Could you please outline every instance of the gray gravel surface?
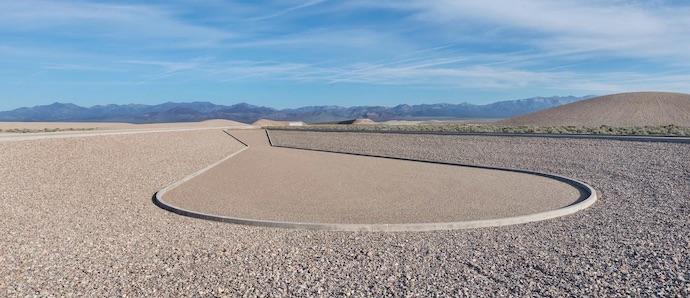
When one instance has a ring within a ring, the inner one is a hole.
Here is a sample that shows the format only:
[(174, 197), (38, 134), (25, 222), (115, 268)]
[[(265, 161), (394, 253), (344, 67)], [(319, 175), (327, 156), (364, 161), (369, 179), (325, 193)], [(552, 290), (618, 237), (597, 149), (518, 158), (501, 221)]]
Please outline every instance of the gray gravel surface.
[[(424, 235), (444, 249), (443, 255), (459, 262), (435, 263), (441, 271), (454, 266), (473, 269), (488, 279), (487, 283), (460, 282), (458, 286), (474, 289), (477, 284), (487, 285), (484, 293), (554, 295), (564, 294), (689, 296), (690, 263), (688, 256), (690, 249), (690, 148), (687, 144), (575, 139), (467, 136), (271, 131), (272, 139), (276, 145), (326, 150), (524, 169), (547, 172), (571, 177), (588, 183), (601, 192), (602, 198), (593, 206), (578, 213), (554, 220), (517, 226), (460, 232), (430, 233)], [(463, 244), (454, 250), (445, 246), (451, 238)]]
[(547, 171), (583, 180), (603, 192), (603, 198), (593, 206), (576, 214), (552, 220), (508, 227), (436, 232), (376, 233), (308, 231), (247, 227), (188, 218), (160, 210), (150, 202), (155, 191), (242, 147), (220, 131), (201, 132), (176, 132), (0, 143), (0, 271), (0, 296), (248, 296), (252, 297), (313, 296), (543, 296), (585, 295), (596, 296), (686, 296), (690, 295), (688, 249), (690, 174), (687, 144), (550, 139), (414, 135), (329, 134), (281, 132), (281, 141), (332, 149)]

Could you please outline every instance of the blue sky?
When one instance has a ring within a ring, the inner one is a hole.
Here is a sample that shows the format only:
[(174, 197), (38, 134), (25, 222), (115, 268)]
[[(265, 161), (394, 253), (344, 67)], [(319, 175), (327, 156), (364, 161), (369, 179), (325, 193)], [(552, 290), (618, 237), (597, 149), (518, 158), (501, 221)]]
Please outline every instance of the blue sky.
[(633, 91), (668, 91), (690, 93), (690, 4), (685, 1), (582, 0), (578, 1), (520, 0), (478, 0), (342, 1), (298, 0), (270, 1), (173, 0), (165, 1), (61, 1), (3, 0), (0, 4), (0, 110), (58, 102), (69, 102), (81, 105), (207, 101), (219, 104), (249, 103), (280, 108), (310, 105), (385, 105), (447, 102), (452, 103), (468, 102), (477, 104), (536, 96), (606, 94)]

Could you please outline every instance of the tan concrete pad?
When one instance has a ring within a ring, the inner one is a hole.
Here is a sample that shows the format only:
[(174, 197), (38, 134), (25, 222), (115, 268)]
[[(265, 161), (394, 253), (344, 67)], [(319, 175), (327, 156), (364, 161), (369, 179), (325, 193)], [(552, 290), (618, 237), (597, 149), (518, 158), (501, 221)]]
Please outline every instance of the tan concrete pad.
[(250, 145), (248, 149), (166, 193), (164, 198), (167, 202), (180, 208), (213, 215), (274, 221), (349, 224), (386, 224), (454, 222), (512, 217), (557, 209), (571, 204), (580, 199), (580, 191), (569, 184), (546, 177), (514, 172), (341, 154), (271, 147), (263, 130), (231, 131), (235, 137)]

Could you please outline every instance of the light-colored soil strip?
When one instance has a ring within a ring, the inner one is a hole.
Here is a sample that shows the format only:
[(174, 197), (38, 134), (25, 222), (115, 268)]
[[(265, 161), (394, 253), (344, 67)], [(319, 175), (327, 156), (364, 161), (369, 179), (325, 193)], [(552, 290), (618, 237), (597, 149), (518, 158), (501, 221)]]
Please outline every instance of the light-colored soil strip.
[(249, 126), (246, 124), (229, 120), (216, 119), (196, 122), (162, 123), (140, 124), (108, 122), (0, 122), (0, 130), (37, 130), (52, 129), (67, 130), (71, 129), (90, 130), (111, 130), (154, 129), (167, 129), (178, 128), (201, 127), (230, 127)]
[(567, 178), (525, 171), (492, 169), (379, 158), (275, 148), (269, 147), (266, 135), (258, 131), (235, 131), (236, 135), (252, 144), (252, 148), (233, 158), (186, 179), (157, 193), (159, 204), (172, 211), (189, 216), (234, 223), (273, 227), (334, 230), (388, 231), (417, 231), (471, 228), (515, 224), (547, 219), (569, 214), (585, 208), (597, 199), (591, 187)]
[[(65, 132), (42, 133), (20, 134), (0, 134), (0, 142), (15, 141), (24, 141), (50, 139), (75, 138), (80, 137), (93, 137), (111, 135), (145, 134), (151, 133), (172, 132), (192, 131), (215, 130), (220, 130), (220, 128), (212, 127), (172, 127), (168, 128), (131, 129), (119, 130), (96, 130), (73, 132), (75, 131)], [(241, 126), (233, 127), (235, 129), (251, 129), (251, 127)]]

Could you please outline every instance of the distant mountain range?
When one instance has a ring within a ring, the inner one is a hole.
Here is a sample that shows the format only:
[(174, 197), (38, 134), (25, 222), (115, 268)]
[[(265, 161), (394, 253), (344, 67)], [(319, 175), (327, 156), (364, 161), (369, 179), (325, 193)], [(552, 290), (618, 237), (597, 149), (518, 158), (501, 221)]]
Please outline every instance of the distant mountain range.
[(175, 103), (171, 102), (157, 105), (130, 104), (124, 105), (99, 105), (87, 108), (68, 103), (55, 103), (48, 105), (20, 108), (9, 111), (0, 112), (0, 121), (43, 122), (114, 122), (147, 123), (183, 122), (201, 121), (211, 119), (225, 119), (248, 123), (252, 123), (259, 119), (267, 119), (283, 121), (292, 120), (299, 120), (307, 122), (318, 122), (339, 121), (358, 118), (367, 118), (375, 121), (396, 120), (457, 119), (478, 118), (506, 118), (574, 102), (595, 96), (576, 97), (572, 96), (563, 97), (556, 96), (552, 97), (537, 97), (517, 100), (501, 101), (484, 105), (476, 105), (467, 103), (453, 104), (446, 103), (413, 105), (402, 104), (393, 107), (375, 106), (355, 106), (351, 107), (331, 106), (310, 106), (293, 109), (278, 109), (241, 103), (229, 106), (215, 104), (207, 102)]

